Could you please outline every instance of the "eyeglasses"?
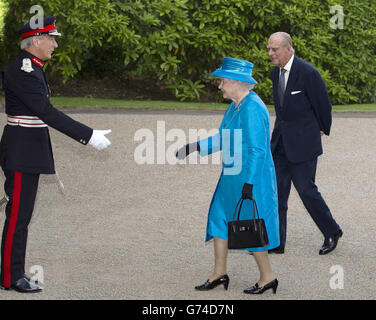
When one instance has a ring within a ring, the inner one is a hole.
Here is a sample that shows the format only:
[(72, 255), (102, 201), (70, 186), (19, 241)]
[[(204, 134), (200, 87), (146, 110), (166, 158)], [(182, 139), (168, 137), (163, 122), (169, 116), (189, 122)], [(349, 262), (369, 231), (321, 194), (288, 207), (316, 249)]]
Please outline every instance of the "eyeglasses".
[(267, 47), (267, 50), (269, 51), (272, 50), (270, 51), (275, 52), (279, 50), (281, 48), (279, 47)]

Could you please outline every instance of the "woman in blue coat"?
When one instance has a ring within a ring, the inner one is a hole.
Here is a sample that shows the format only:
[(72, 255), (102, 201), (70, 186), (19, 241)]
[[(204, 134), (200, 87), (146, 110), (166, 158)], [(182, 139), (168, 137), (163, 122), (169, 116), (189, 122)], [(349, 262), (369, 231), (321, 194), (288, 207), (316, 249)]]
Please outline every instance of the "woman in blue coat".
[[(221, 78), (219, 89), (223, 92), (223, 97), (232, 101), (224, 116), (217, 135), (187, 145), (180, 149), (177, 154), (178, 159), (182, 159), (191, 152), (198, 150), (201, 157), (222, 150), (222, 171), (210, 205), (207, 222), (206, 242), (214, 238), (215, 264), (213, 273), (205, 283), (194, 288), (198, 290), (210, 290), (223, 283), (226, 291), (230, 280), (227, 274), (228, 234), (227, 223), (232, 220), (235, 207), (240, 198), (247, 199), (254, 198), (257, 204), (259, 215), (265, 222), (269, 240), (269, 245), (264, 247), (241, 249), (252, 251), (260, 272), (260, 277), (257, 283), (243, 292), (253, 294), (259, 294), (271, 288), (276, 293), (278, 282), (271, 268), (268, 256), (268, 250), (279, 246), (279, 228), (277, 192), (275, 171), (270, 148), (270, 132), (269, 113), (264, 103), (252, 89), (257, 82), (252, 77), (253, 64), (247, 61), (231, 58), (224, 58), (221, 67), (211, 74)], [(240, 220), (249, 220), (252, 212), (251, 201), (244, 201), (240, 216)]]

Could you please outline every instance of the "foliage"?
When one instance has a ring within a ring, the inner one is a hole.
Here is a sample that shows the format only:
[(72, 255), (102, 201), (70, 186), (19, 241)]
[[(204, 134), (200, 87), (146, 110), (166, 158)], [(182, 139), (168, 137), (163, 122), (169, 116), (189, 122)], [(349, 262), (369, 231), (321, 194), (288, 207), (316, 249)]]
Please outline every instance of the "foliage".
[[(2, 0), (0, 0), (0, 48), (4, 46), (3, 41), (4, 37), (3, 37), (4, 19), (5, 15), (7, 11), (7, 4)], [(0, 58), (2, 54), (2, 53), (1, 49), (0, 52)], [(1, 68), (1, 63), (0, 66)]]
[(3, 20), (7, 10), (7, 4), (2, 0), (0, 0), (0, 36), (3, 36), (3, 32), (4, 22)]
[[(376, 102), (376, 65), (375, 61), (376, 47), (376, 4), (374, 0), (330, 0), (326, 1), (308, 0), (80, 0), (42, 0), (38, 3), (45, 9), (45, 15), (54, 15), (58, 17), (56, 25), (63, 36), (50, 64), (51, 71), (62, 75), (66, 78), (85, 75), (90, 77), (115, 76), (120, 80), (142, 79), (153, 80), (163, 88), (169, 88), (181, 100), (198, 100), (209, 91), (216, 92), (217, 88), (210, 73), (220, 66), (223, 56), (229, 56), (254, 62), (254, 76), (259, 82), (255, 89), (265, 102), (272, 103), (270, 72), (272, 68), (266, 48), (268, 38), (272, 32), (285, 31), (292, 35), (296, 55), (311, 63), (319, 70), (327, 85), (332, 102), (336, 104)], [(6, 20), (5, 39), (8, 43), (5, 56), (9, 62), (15, 55), (18, 40), (16, 31), (20, 24), (14, 21), (27, 21), (31, 16), (29, 9), (34, 2), (30, 0), (8, 0), (9, 10)], [(330, 8), (335, 5), (342, 5), (344, 13), (344, 29), (332, 29), (329, 23), (335, 13), (330, 13)]]
[[(116, 43), (127, 43), (128, 49), (118, 55), (135, 57), (137, 54), (136, 50), (131, 46), (133, 35), (132, 31), (128, 28), (129, 18), (119, 14), (115, 11), (114, 6), (106, 0), (56, 0), (52, 1), (40, 0), (39, 5), (43, 7), (44, 12), (44, 16), (48, 16), (53, 15), (57, 16), (56, 25), (58, 30), (63, 36), (58, 39), (59, 49), (55, 51), (50, 64), (53, 72), (59, 72), (64, 78), (73, 77), (82, 69), (82, 65), (91, 60), (96, 58), (94, 55), (100, 47), (110, 48), (110, 38), (116, 39)], [(34, 15), (29, 13), (30, 8), (35, 2), (31, 0), (8, 0), (9, 9), (6, 19), (5, 36), (8, 44), (5, 56), (8, 62), (12, 61), (19, 51), (17, 44), (20, 39), (17, 31), (20, 26), (28, 21)], [(90, 64), (87, 68), (91, 68)]]

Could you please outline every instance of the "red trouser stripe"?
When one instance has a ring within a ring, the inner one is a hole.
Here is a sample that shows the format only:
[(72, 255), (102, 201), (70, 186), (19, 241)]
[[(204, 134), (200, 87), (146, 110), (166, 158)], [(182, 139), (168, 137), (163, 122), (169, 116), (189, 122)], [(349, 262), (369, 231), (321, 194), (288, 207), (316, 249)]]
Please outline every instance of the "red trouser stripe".
[(4, 288), (9, 288), (11, 284), (11, 262), (12, 244), (18, 216), (20, 200), (21, 188), (22, 177), (22, 173), (15, 171), (14, 174), (14, 188), (13, 193), (11, 214), (6, 237), (4, 251), (4, 265), (3, 263), (4, 269)]

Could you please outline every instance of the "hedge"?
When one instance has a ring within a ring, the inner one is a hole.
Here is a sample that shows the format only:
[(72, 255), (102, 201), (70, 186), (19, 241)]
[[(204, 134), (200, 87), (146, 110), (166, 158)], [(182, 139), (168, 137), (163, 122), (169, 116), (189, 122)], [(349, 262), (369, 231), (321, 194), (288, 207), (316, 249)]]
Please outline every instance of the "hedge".
[[(291, 33), (296, 55), (312, 64), (319, 70), (327, 85), (332, 102), (336, 104), (376, 102), (376, 0), (330, 0), (326, 1), (308, 0), (114, 0), (40, 0), (39, 4), (44, 8), (45, 16), (57, 15), (57, 28), (63, 35), (59, 41), (59, 47), (48, 66), (52, 75), (59, 74), (66, 79), (86, 74), (94, 77), (115, 76), (122, 80), (140, 79), (153, 80), (162, 87), (167, 87), (181, 100), (198, 100), (207, 91), (216, 90), (214, 78), (209, 75), (221, 64), (223, 56), (229, 56), (248, 60), (254, 63), (254, 76), (259, 82), (255, 90), (265, 102), (272, 103), (270, 72), (272, 68), (266, 48), (270, 34), (279, 30)], [(2, 64), (7, 64), (19, 53), (17, 29), (31, 17), (29, 10), (34, 1), (28, 0), (7, 0), (9, 10), (5, 18), (4, 39), (5, 45), (1, 49)], [(330, 22), (338, 26), (341, 21), (339, 15), (341, 7), (343, 11), (343, 26), (334, 29)]]

